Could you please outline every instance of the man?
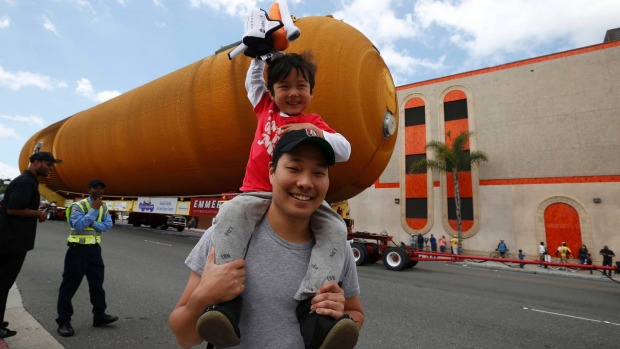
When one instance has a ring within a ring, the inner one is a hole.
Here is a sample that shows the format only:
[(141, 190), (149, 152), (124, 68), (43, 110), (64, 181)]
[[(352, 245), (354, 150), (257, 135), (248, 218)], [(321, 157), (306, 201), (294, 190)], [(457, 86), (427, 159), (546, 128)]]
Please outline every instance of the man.
[[(615, 255), (613, 251), (609, 249), (607, 245), (605, 245), (604, 248), (599, 251), (600, 255), (604, 256), (603, 257), (603, 261), (602, 265), (605, 266), (612, 266), (612, 260)], [(609, 277), (611, 277), (611, 270), (607, 271), (603, 270), (603, 274)]]
[[(545, 246), (544, 242), (540, 242), (540, 244), (538, 248), (539, 256), (539, 260), (542, 262), (548, 262), (550, 261), (550, 257), (548, 254), (547, 248)], [(548, 269), (548, 265), (545, 264), (543, 268)], [(539, 266), (543, 266), (542, 264)]]
[(29, 167), (9, 184), (6, 189), (3, 203), (0, 208), (0, 317), (2, 321), (0, 325), (0, 339), (14, 336), (18, 332), (8, 329), (8, 323), (4, 319), (8, 294), (20, 271), (28, 251), (33, 249), (35, 240), (37, 223), (46, 221), (48, 213), (38, 210), (41, 199), (39, 191), (37, 176), (46, 177), (54, 169), (54, 165), (63, 162), (55, 158), (50, 152), (38, 152), (31, 155)]
[(450, 240), (451, 246), (452, 254), (458, 254), (458, 244), (459, 240), (457, 236), (458, 235), (454, 235), (454, 237)]
[(359, 286), (352, 253), (343, 233), (341, 247), (346, 249), (344, 267), (341, 274), (336, 280), (324, 283), (314, 297), (306, 301), (298, 302), (293, 297), (307, 270), (314, 239), (309, 220), (324, 200), (329, 185), (328, 166), (333, 164), (333, 149), (325, 140), (300, 130), (285, 133), (275, 147), (269, 167), (269, 178), (273, 187), (272, 200), (266, 214), (254, 231), (244, 260), (239, 259), (220, 266), (214, 263), (215, 252), (210, 242), (212, 230), (208, 229), (185, 262), (192, 270), (186, 287), (177, 305), (169, 317), (170, 325), (180, 346), (187, 348), (203, 342), (196, 329), (196, 323), (207, 306), (225, 302), (243, 296), (241, 316), (238, 323), (241, 335), (239, 348), (296, 348), (313, 347), (308, 341), (326, 334), (308, 325), (313, 314), (325, 315), (331, 322), (326, 331), (351, 321), (348, 317), (343, 320), (345, 313), (354, 321), (355, 341), (351, 343), (352, 332), (344, 333), (344, 337), (330, 338), (327, 348), (353, 347), (357, 340), (357, 331), (363, 325), (364, 316), (359, 297)]
[[(561, 246), (558, 247), (556, 251), (556, 256), (559, 254), (561, 258), (561, 263), (566, 263), (568, 262), (568, 258), (572, 255), (572, 250), (568, 247), (566, 242), (562, 242)], [(563, 269), (568, 271), (568, 269), (566, 268), (560, 268), (561, 271)]]
[(497, 249), (499, 253), (501, 258), (505, 258), (506, 253), (508, 250), (506, 243), (505, 244), (504, 240), (500, 240)]
[(112, 221), (106, 205), (103, 201), (105, 183), (99, 179), (92, 179), (88, 186), (90, 197), (72, 204), (67, 211), (67, 217), (71, 230), (68, 240), (68, 248), (65, 256), (63, 278), (59, 291), (57, 306), (58, 316), (56, 320), (58, 327), (57, 332), (64, 337), (68, 337), (74, 335), (74, 330), (71, 325), (71, 318), (73, 314), (72, 298), (76, 292), (84, 276), (86, 276), (89, 287), (90, 300), (93, 306), (93, 327), (104, 326), (117, 321), (118, 317), (109, 315), (105, 313), (107, 307), (105, 299), (105, 292), (103, 288), (104, 274), (104, 264), (101, 253), (101, 233), (109, 231), (112, 227)]

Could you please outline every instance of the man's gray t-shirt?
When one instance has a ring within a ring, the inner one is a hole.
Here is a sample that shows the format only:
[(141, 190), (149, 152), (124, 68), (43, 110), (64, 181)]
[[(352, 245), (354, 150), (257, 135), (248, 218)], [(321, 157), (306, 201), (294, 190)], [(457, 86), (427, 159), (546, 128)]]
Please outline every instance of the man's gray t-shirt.
[[(277, 235), (270, 226), (266, 218), (263, 218), (256, 228), (251, 239), (246, 258), (246, 269), (245, 290), (242, 294), (243, 302), (240, 324), (241, 344), (237, 348), (305, 348), (295, 312), (298, 302), (293, 298), (306, 273), (314, 241), (299, 244), (286, 241)], [(356, 269), (350, 245), (343, 239), (346, 249), (344, 267), (340, 277), (346, 298), (360, 294)], [(212, 231), (208, 229), (186, 259), (185, 264), (197, 273), (202, 275), (204, 265), (210, 248)]]

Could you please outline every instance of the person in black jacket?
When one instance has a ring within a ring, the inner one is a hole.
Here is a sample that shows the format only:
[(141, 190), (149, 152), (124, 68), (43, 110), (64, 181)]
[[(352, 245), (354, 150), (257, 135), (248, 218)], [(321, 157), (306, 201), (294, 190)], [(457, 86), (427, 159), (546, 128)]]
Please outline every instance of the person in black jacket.
[(8, 294), (21, 269), (28, 251), (33, 249), (36, 235), (37, 222), (43, 222), (47, 220), (47, 212), (39, 210), (40, 198), (37, 176), (45, 177), (54, 169), (54, 165), (62, 162), (48, 152), (37, 152), (30, 156), (30, 165), (22, 174), (17, 177), (7, 186), (0, 213), (0, 339), (14, 336), (17, 332), (8, 328), (8, 323), (4, 319)]

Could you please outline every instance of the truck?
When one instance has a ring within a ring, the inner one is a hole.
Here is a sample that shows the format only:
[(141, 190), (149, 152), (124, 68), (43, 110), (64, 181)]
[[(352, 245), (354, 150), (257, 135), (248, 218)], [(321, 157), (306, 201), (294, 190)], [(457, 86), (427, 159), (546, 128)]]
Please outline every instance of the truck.
[(139, 227), (143, 225), (147, 225), (154, 229), (159, 228), (163, 230), (166, 230), (171, 227), (175, 229), (180, 232), (184, 230), (187, 225), (187, 221), (185, 216), (177, 215), (171, 215), (151, 213), (135, 212), (130, 212), (127, 220), (128, 224), (131, 224), (135, 227)]

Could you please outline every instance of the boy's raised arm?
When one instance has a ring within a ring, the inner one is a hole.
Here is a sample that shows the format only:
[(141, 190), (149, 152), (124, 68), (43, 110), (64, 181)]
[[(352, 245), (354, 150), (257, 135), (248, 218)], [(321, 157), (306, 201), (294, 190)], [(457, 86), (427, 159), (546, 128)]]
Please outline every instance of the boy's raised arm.
[(264, 76), (265, 62), (257, 59), (253, 59), (248, 69), (246, 77), (245, 85), (247, 93), (248, 98), (254, 108), (258, 104), (262, 97), (267, 91), (267, 89), (265, 86)]

